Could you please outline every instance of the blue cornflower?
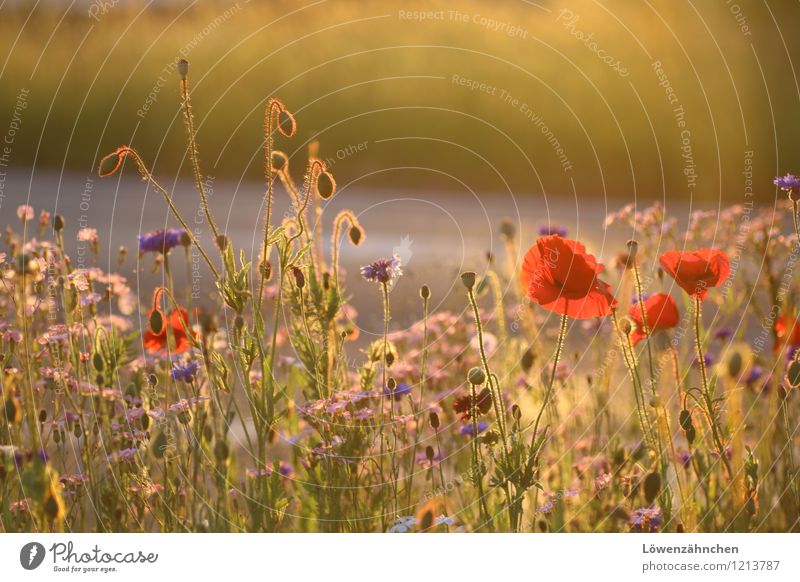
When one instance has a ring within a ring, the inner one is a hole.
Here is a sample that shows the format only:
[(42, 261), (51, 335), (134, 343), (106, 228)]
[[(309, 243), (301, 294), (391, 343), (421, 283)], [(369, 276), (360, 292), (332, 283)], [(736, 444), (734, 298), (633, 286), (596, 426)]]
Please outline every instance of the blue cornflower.
[[(466, 436), (472, 436), (473, 434), (474, 428), (472, 424), (466, 424), (460, 428), (460, 434)], [(489, 426), (487, 421), (479, 421), (477, 424), (478, 434), (484, 432)]]
[(368, 265), (361, 267), (361, 273), (365, 280), (371, 282), (375, 282), (383, 284), (387, 284), (397, 277), (402, 276), (401, 261), (399, 255), (394, 255), (391, 259), (381, 258)]
[(200, 367), (197, 361), (192, 361), (185, 364), (181, 364), (175, 363), (171, 373), (172, 379), (176, 381), (183, 381), (189, 383), (193, 382), (195, 379)]
[(762, 368), (758, 366), (753, 366), (749, 374), (745, 380), (745, 384), (752, 384), (758, 381), (764, 374), (764, 372)]
[(188, 241), (188, 236), (185, 230), (179, 229), (168, 229), (151, 232), (142, 235), (138, 235), (139, 249), (141, 253), (153, 252), (166, 253), (177, 246), (184, 244)]
[(562, 238), (566, 238), (568, 232), (566, 228), (561, 227), (553, 225), (544, 225), (539, 228), (539, 232), (540, 236), (557, 235), (561, 236)]
[(777, 186), (782, 190), (789, 192), (800, 192), (800, 178), (792, 174), (787, 174), (781, 178), (780, 176), (775, 178), (774, 183)]
[(632, 512), (630, 516), (630, 522), (634, 530), (639, 531), (656, 531), (660, 527), (662, 519), (662, 514), (660, 509), (655, 506), (648, 508), (641, 508)]
[(640, 300), (647, 301), (649, 298), (651, 294), (649, 293), (643, 293), (640, 298), (638, 295), (634, 295), (631, 300), (631, 301), (633, 305), (637, 304)]
[(411, 393), (411, 388), (408, 384), (402, 383), (398, 383), (395, 387), (394, 391), (390, 390), (388, 386), (384, 387), (384, 396), (389, 397), (394, 396), (395, 400), (400, 400), (402, 397)]
[(725, 342), (733, 336), (733, 329), (728, 326), (719, 328), (714, 334), (714, 337), (720, 341)]

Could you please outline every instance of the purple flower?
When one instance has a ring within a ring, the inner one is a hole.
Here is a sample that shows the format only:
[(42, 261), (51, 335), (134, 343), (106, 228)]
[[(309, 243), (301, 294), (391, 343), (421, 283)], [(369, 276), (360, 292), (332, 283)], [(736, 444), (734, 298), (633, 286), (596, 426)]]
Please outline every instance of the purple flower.
[[(703, 355), (703, 361), (706, 367), (709, 367), (713, 365), (715, 361), (714, 355), (707, 353)], [(698, 366), (698, 361), (696, 355), (693, 361), (693, 366)]]
[[(459, 431), (461, 435), (468, 436), (472, 436), (473, 434), (474, 428), (472, 424), (466, 424), (461, 427)], [(489, 426), (487, 421), (479, 421), (477, 424), (477, 428), (479, 434), (485, 431)]]
[(631, 300), (632, 304), (637, 304), (640, 300), (647, 301), (650, 296), (650, 293), (643, 293), (640, 297), (636, 295), (633, 296)]
[(400, 400), (402, 397), (411, 393), (411, 388), (408, 384), (402, 383), (398, 383), (395, 387), (394, 391), (391, 391), (388, 386), (383, 389), (384, 396), (389, 397), (393, 395), (395, 400)]
[(371, 282), (375, 282), (383, 284), (387, 284), (391, 282), (397, 277), (402, 276), (401, 261), (399, 255), (394, 255), (391, 259), (381, 258), (368, 265), (361, 267), (361, 273), (365, 280)]
[(690, 467), (692, 458), (690, 451), (685, 450), (681, 450), (677, 455), (679, 461), (684, 468)]
[(720, 341), (725, 342), (733, 336), (733, 328), (726, 326), (720, 328), (714, 333), (714, 337)]
[(630, 522), (634, 531), (657, 531), (662, 522), (662, 515), (660, 509), (655, 506), (647, 508), (641, 508), (632, 512), (630, 516)]
[(788, 361), (790, 361), (794, 360), (799, 348), (800, 348), (800, 345), (790, 345), (787, 350), (786, 353), (786, 357)]
[(177, 363), (173, 364), (174, 367), (171, 371), (171, 376), (174, 381), (183, 381), (189, 383), (194, 381), (199, 370), (199, 364), (195, 360), (182, 365)]
[(557, 235), (561, 236), (562, 238), (566, 238), (568, 232), (566, 228), (561, 227), (553, 225), (544, 225), (539, 228), (539, 232), (540, 236)]
[(764, 372), (762, 368), (758, 366), (753, 366), (749, 374), (745, 380), (746, 385), (752, 384), (758, 381), (764, 374)]
[(782, 190), (789, 192), (800, 192), (800, 178), (792, 174), (787, 174), (782, 177), (775, 177), (774, 184)]
[(187, 233), (181, 229), (169, 229), (151, 232), (142, 235), (138, 235), (139, 249), (140, 253), (157, 252), (166, 254), (172, 249), (186, 242), (188, 238)]

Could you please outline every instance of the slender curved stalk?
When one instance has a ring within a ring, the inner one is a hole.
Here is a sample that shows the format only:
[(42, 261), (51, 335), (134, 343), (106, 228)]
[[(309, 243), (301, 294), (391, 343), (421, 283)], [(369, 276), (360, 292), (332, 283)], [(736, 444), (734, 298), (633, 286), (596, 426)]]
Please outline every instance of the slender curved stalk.
[(219, 232), (211, 212), (200, 169), (199, 158), (196, 142), (196, 135), (191, 107), (190, 96), (188, 85), (188, 79), (185, 77), (180, 80), (180, 88), (182, 99), (182, 106), (184, 118), (188, 139), (188, 150), (196, 186), (200, 195), (202, 207), (215, 241), (217, 241), (219, 236)]
[(552, 368), (544, 400), (540, 408), (533, 426), (533, 437), (535, 438), (539, 428), (540, 422), (544, 412), (548, 405), (552, 394), (558, 364), (562, 353), (568, 325), (568, 316), (565, 314), (561, 316), (559, 334), (557, 340), (556, 350), (554, 355)]
[(701, 373), (702, 389), (707, 418), (712, 432), (712, 439), (719, 455), (721, 461), (724, 465), (730, 479), (733, 479), (734, 476), (726, 455), (725, 447), (720, 434), (720, 430), (717, 424), (712, 395), (710, 391), (705, 362), (701, 342), (701, 323), (702, 319), (701, 309), (702, 301), (699, 296), (695, 296), (695, 316), (694, 320), (695, 332), (695, 344), (697, 360)]

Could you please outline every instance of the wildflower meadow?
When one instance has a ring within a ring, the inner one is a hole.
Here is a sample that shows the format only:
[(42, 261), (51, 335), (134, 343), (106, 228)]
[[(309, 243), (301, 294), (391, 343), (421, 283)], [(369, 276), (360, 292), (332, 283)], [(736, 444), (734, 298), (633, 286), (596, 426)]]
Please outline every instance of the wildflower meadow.
[[(800, 532), (800, 447), (800, 320), (797, 260), (800, 253), (800, 178), (788, 174), (756, 188), (778, 192), (778, 204), (767, 208), (746, 204), (693, 213), (686, 229), (660, 205), (626, 205), (595, 224), (628, 240), (606, 266), (594, 251), (559, 225), (537, 224), (538, 238), (523, 238), (518, 222), (497, 219), (504, 247), (487, 257), (471, 257), (452, 287), (454, 308), (435, 308), (448, 287), (434, 278), (413, 290), (413, 301), (395, 305), (397, 289), (406, 284), (403, 259), (388, 248), (355, 271), (343, 269), (341, 257), (372, 238), (353, 211), (326, 212), (327, 203), (338, 194), (334, 170), (319, 155), (319, 144), (311, 142), (300, 181), (285, 152), (303, 129), (288, 104), (273, 96), (266, 101), (263, 122), (264, 193), (256, 253), (235, 247), (210, 205), (192, 103), (189, 63), (182, 59), (174, 69), (187, 152), (203, 220), (213, 236), (201, 239), (145, 156), (131, 146), (110, 142), (96, 170), (99, 178), (135, 182), (161, 197), (175, 228), (158, 223), (120, 249), (115, 264), (99, 260), (105, 231), (98, 225), (83, 226), (24, 204), (7, 221), (0, 254), (0, 342), (3, 412), (0, 416), (0, 529), (10, 532)], [(348, 286), (361, 279), (383, 324), (378, 338), (362, 336)], [(129, 278), (134, 261), (150, 266), (162, 282), (136, 294)], [(202, 299), (190, 289), (193, 265), (206, 272)], [(75, 240), (89, 250), (80, 262), (67, 250)], [(289, 213), (275, 212), (277, 199), (289, 201)]]

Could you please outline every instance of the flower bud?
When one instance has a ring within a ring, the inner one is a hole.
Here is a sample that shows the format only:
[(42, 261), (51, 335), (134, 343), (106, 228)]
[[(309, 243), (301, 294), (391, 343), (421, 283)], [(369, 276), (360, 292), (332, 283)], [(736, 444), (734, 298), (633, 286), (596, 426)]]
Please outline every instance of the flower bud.
[(291, 270), (295, 280), (296, 285), (299, 289), (303, 289), (305, 286), (305, 276), (301, 269), (292, 266)]
[(627, 337), (631, 333), (632, 325), (629, 319), (624, 318), (620, 320), (619, 326), (621, 333)]
[(151, 313), (149, 317), (149, 325), (151, 330), (154, 334), (158, 335), (163, 332), (164, 323), (164, 319), (163, 315), (160, 310), (154, 309)]
[(792, 360), (789, 364), (787, 368), (786, 376), (786, 380), (789, 385), (793, 388), (800, 387), (800, 363), (796, 360)]
[(180, 59), (177, 63), (177, 69), (178, 73), (182, 79), (186, 80), (189, 70), (189, 62), (185, 59)]
[(363, 231), (359, 227), (355, 226), (351, 226), (348, 232), (351, 243), (355, 246), (359, 246), (363, 239)]
[(285, 137), (289, 138), (295, 135), (297, 126), (294, 116), (284, 107), (282, 107), (278, 114), (278, 129)]
[(512, 221), (508, 218), (504, 218), (501, 222), (499, 227), (501, 235), (507, 240), (513, 240), (516, 234), (516, 230)]
[(319, 196), (325, 200), (330, 199), (335, 194), (336, 188), (336, 183), (332, 175), (326, 171), (322, 171), (318, 176), (316, 182), (316, 189)]
[(469, 370), (468, 375), (468, 381), (475, 386), (479, 386), (484, 384), (486, 380), (486, 375), (483, 369), (479, 367), (474, 367)]
[(638, 242), (632, 239), (626, 242), (626, 246), (628, 250), (629, 255), (629, 259), (633, 259), (636, 257), (638, 250)]
[(53, 220), (53, 225), (55, 232), (59, 232), (63, 230), (65, 225), (65, 220), (63, 216), (61, 215), (56, 215)]
[(288, 156), (284, 152), (277, 150), (272, 150), (272, 171), (276, 173), (283, 171), (288, 171), (289, 161)]
[(431, 293), (430, 289), (428, 285), (423, 285), (420, 289), (420, 295), (422, 299), (427, 300), (431, 297)]
[(433, 429), (437, 431), (440, 426), (440, 420), (438, 414), (435, 412), (431, 412), (429, 416), (430, 424)]
[(433, 447), (429, 445), (429, 446), (426, 447), (425, 452), (426, 457), (429, 462), (432, 462), (434, 458), (435, 454)]
[(221, 234), (216, 237), (215, 243), (221, 251), (225, 251), (229, 243), (229, 240), (227, 236), (223, 234)]

